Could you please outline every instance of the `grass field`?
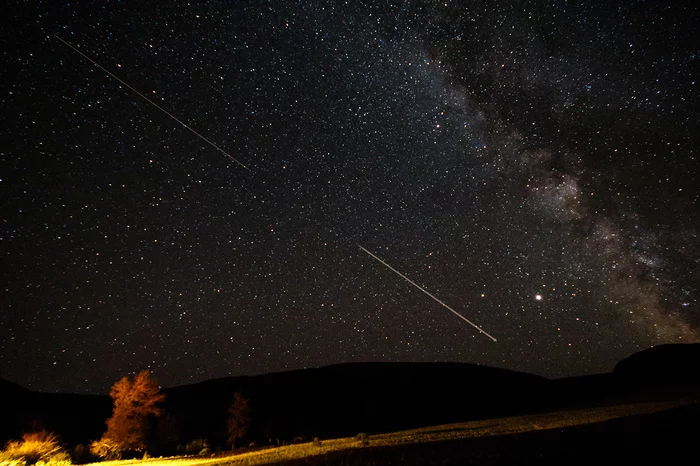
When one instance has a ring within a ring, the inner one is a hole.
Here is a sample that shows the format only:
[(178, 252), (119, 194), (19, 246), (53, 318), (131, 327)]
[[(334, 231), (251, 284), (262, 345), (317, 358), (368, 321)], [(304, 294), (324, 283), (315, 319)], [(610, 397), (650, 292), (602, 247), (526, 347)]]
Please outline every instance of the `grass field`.
[(681, 401), (667, 402), (641, 403), (595, 408), (502, 418), (428, 427), (418, 429), (373, 435), (323, 440), (318, 444), (312, 442), (260, 449), (255, 451), (227, 454), (217, 454), (213, 456), (158, 458), (142, 460), (126, 460), (94, 463), (101, 466), (125, 466), (131, 464), (146, 464), (150, 466), (239, 465), (257, 465), (296, 461), (341, 452), (369, 448), (413, 445), (466, 439), (483, 438), (585, 425), (627, 417), (661, 412), (684, 405)]

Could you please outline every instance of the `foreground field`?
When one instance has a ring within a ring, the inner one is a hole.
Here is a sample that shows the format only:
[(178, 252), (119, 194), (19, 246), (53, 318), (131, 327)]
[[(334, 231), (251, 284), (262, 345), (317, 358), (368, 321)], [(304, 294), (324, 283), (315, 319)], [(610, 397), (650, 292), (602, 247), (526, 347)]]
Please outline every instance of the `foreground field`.
[[(386, 456), (386, 452), (395, 453), (408, 446), (414, 448), (423, 444), (450, 445), (450, 449), (469, 439), (486, 439), (494, 437), (581, 426), (634, 416), (640, 416), (667, 411), (682, 406), (684, 402), (672, 402), (639, 403), (600, 408), (596, 408), (503, 418), (429, 427), (391, 433), (326, 440), (322, 440), (320, 444), (308, 443), (289, 445), (215, 457), (191, 457), (157, 458), (142, 460), (128, 460), (96, 463), (102, 466), (125, 466), (131, 464), (145, 464), (151, 466), (238, 465), (256, 465), (280, 463), (305, 464), (323, 463), (352, 464), (368, 464), (368, 460), (364, 456), (371, 455), (375, 452)], [(348, 458), (357, 452), (369, 450), (362, 458), (354, 460)], [(393, 462), (388, 460), (380, 460), (375, 464), (386, 464)], [(399, 462), (407, 462), (403, 451)]]

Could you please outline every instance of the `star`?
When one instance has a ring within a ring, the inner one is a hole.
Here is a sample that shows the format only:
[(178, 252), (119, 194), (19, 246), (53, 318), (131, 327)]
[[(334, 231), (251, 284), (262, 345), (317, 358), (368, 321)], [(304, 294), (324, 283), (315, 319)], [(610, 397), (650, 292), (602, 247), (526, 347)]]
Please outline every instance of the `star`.
[[(609, 371), (612, 362), (653, 344), (698, 341), (700, 321), (700, 225), (698, 221), (698, 96), (691, 81), (697, 54), (696, 28), (685, 10), (670, 2), (617, 12), (599, 0), (584, 8), (564, 8), (551, 15), (534, 15), (508, 0), (499, 8), (441, 9), (436, 2), (406, 2), (399, 11), (389, 2), (372, 2), (371, 17), (363, 3), (320, 0), (321, 8), (307, 9), (299, 2), (206, 2), (193, 28), (187, 0), (177, 1), (155, 21), (145, 2), (127, 2), (119, 8), (95, 9), (86, 4), (23, 2), (6, 16), (37, 20), (11, 23), (1, 60), (8, 71), (0, 104), (10, 119), (0, 129), (3, 203), (1, 239), (5, 272), (0, 300), (0, 366), (4, 377), (38, 391), (104, 392), (117, 380), (147, 362), (160, 382), (169, 386), (228, 375), (248, 375), (355, 361), (451, 361), (492, 365), (554, 377)], [(476, 330), (357, 249), (358, 242), (445, 303), (499, 338), (462, 338)], [(647, 28), (620, 28), (619, 23), (647, 24), (649, 12), (663, 9), (664, 21)], [(631, 54), (629, 44), (651, 44), (648, 54)], [(581, 39), (600, 53), (581, 53)], [(563, 350), (562, 335), (579, 351)], [(563, 326), (551, 333), (542, 321)]]

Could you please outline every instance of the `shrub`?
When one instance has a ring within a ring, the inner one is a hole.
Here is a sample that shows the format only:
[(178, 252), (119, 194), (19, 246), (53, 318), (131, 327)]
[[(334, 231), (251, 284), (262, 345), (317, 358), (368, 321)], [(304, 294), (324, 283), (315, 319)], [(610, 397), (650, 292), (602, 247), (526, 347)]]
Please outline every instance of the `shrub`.
[(359, 441), (361, 445), (366, 446), (369, 444), (369, 438), (368, 434), (361, 432), (363, 433), (358, 433), (355, 438)]
[(95, 460), (95, 457), (91, 454), (89, 446), (79, 444), (73, 448), (71, 454), (72, 462), (75, 464), (84, 464), (92, 462)]
[(194, 439), (186, 444), (185, 449), (186, 454), (199, 454), (202, 450), (211, 448), (207, 439)]
[(8, 442), (5, 449), (1, 454), (3, 464), (30, 465), (41, 463), (49, 465), (51, 461), (58, 462), (64, 462), (70, 465), (70, 458), (58, 442), (58, 438), (52, 433), (43, 431), (24, 434), (21, 440), (13, 440)]
[(104, 437), (99, 440), (93, 441), (90, 446), (90, 452), (94, 455), (107, 460), (114, 460), (121, 459), (122, 455), (122, 451), (118, 443), (110, 439)]
[(314, 437), (313, 441), (313, 445), (319, 447), (321, 446), (321, 442), (319, 438), (320, 437)]

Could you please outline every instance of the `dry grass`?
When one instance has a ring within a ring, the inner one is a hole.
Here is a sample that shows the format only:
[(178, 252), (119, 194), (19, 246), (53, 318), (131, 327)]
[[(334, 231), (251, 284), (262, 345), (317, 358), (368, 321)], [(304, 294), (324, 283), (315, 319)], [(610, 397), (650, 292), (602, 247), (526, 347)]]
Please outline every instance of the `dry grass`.
[(34, 432), (24, 434), (21, 440), (13, 440), (8, 442), (5, 449), (0, 452), (0, 466), (13, 466), (32, 465), (36, 464), (40, 466), (48, 464), (57, 465), (61, 466), (70, 464), (70, 460), (67, 454), (60, 445), (57, 437), (52, 433), (44, 431)]
[(377, 446), (406, 444), (503, 435), (589, 424), (628, 416), (646, 414), (662, 411), (679, 406), (679, 402), (660, 402), (658, 403), (642, 403), (600, 408), (596, 408), (503, 418), (429, 427), (406, 431), (375, 435), (370, 437), (370, 445)]
[(672, 402), (642, 403), (624, 405), (503, 418), (436, 426), (391, 433), (325, 440), (316, 445), (312, 442), (271, 448), (220, 457), (193, 457), (155, 458), (144, 460), (127, 460), (96, 463), (101, 466), (126, 466), (130, 464), (143, 463), (149, 466), (240, 465), (260, 465), (287, 461), (345, 450), (369, 447), (396, 446), (421, 443), (503, 435), (588, 424), (629, 416), (654, 413), (680, 406), (682, 402)]

